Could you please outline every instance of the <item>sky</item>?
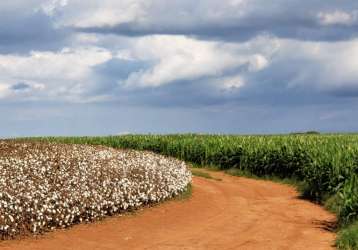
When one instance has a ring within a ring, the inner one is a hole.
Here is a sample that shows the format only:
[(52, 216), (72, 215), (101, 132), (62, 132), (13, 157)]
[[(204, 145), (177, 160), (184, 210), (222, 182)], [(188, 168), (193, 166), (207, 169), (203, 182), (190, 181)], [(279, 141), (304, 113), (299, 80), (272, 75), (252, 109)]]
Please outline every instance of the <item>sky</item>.
[(324, 132), (358, 132), (358, 0), (220, 0), (100, 0), (13, 0), (0, 2), (0, 137), (86, 135), (112, 135), (132, 133), (219, 133), (242, 134), (284, 133), (313, 130)]

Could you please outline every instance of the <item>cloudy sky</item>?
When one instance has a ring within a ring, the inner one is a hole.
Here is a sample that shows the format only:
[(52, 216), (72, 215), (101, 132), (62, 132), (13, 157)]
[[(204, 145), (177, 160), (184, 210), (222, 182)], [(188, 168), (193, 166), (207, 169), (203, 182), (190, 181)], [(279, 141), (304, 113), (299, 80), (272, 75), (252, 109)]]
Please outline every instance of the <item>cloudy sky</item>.
[(188, 132), (225, 133), (282, 133), (295, 131), (316, 130), (325, 132), (344, 131), (358, 131), (358, 0), (220, 0), (85, 0), (13, 0), (0, 2), (0, 137), (50, 135), (102, 135), (128, 133), (165, 133)]

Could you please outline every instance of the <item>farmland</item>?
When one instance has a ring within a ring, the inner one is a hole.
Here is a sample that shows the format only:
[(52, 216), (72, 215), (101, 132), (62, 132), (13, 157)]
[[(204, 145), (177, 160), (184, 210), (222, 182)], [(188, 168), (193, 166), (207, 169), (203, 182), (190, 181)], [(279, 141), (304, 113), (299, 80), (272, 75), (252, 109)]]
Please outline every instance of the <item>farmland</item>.
[[(226, 249), (264, 250), (269, 249), (298, 249), (327, 250), (334, 249), (333, 244), (336, 236), (334, 232), (323, 229), (328, 221), (334, 222), (336, 217), (318, 205), (305, 200), (299, 199), (297, 191), (290, 186), (272, 182), (232, 176), (226, 174), (221, 171), (209, 171), (202, 169), (195, 169), (196, 173), (201, 172), (205, 178), (194, 175), (192, 185), (192, 195), (186, 199), (174, 200), (162, 203), (158, 206), (147, 207), (136, 212), (121, 216), (112, 216), (96, 223), (77, 225), (68, 230), (56, 230), (48, 234), (19, 240), (0, 242), (0, 249), (13, 250), (48, 250), (79, 250), (98, 249), (115, 250), (168, 249), (172, 250), (193, 249), (197, 250)], [(210, 173), (211, 178), (207, 178)]]
[(340, 232), (340, 236), (338, 240), (338, 246), (342, 248), (349, 246), (353, 249), (357, 248), (357, 228), (354, 224), (358, 217), (358, 135), (298, 135), (276, 136), (234, 136), (212, 135), (169, 135), (165, 136), (153, 135), (127, 135), (129, 136), (61, 138), (39, 138), (35, 140), (53, 141), (65, 143), (104, 145), (116, 148), (126, 148), (151, 151), (169, 156), (173, 156), (199, 166), (214, 166), (223, 170), (233, 169), (259, 177), (268, 177), (288, 178), (300, 184), (302, 193), (305, 197), (325, 205), (337, 214)]

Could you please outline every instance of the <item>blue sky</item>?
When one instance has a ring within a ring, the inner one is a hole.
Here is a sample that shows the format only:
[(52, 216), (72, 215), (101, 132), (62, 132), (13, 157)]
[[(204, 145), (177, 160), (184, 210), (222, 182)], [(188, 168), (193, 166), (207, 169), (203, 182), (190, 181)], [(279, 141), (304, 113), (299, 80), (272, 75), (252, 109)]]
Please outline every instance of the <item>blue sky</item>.
[(354, 0), (321, 1), (283, 0), (171, 0), (101, 0), (15, 0), (0, 2), (0, 108), (1, 116), (0, 137), (52, 135), (101, 135), (131, 133), (165, 133), (188, 132), (215, 133), (283, 133), (295, 131), (316, 130), (327, 132), (350, 132), (358, 130), (358, 2)]

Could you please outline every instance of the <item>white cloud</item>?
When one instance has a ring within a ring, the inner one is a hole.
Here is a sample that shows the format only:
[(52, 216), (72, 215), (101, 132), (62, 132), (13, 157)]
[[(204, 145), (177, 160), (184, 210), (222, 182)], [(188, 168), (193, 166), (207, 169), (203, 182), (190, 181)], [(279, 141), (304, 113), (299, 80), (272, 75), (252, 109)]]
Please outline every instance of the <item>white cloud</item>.
[(73, 38), (76, 43), (86, 45), (99, 43), (100, 39), (96, 34), (84, 33), (77, 33)]
[(41, 9), (45, 14), (49, 16), (53, 16), (57, 10), (58, 10), (64, 7), (68, 4), (68, 0), (49, 0), (41, 5)]
[(9, 86), (6, 84), (0, 83), (0, 98), (3, 98), (8, 95), (9, 90)]
[(229, 1), (229, 3), (230, 5), (235, 7), (237, 6), (241, 6), (245, 4), (246, 2), (247, 4), (247, 0), (233, 0)]
[(61, 78), (62, 79), (78, 79), (86, 76), (90, 70), (90, 67), (104, 62), (111, 59), (111, 53), (104, 49), (93, 47), (88, 48), (65, 48), (58, 52), (52, 52), (32, 51), (28, 56), (8, 55), (0, 55), (0, 73), (15, 78), (28, 78), (42, 80)]
[[(75, 27), (80, 28), (97, 27), (114, 26), (126, 23), (136, 23), (137, 27), (149, 27), (154, 25), (158, 27), (172, 26), (173, 27), (189, 27), (199, 23), (214, 22), (222, 22), (222, 20), (236, 20), (244, 16), (255, 7), (250, 1), (244, 0), (224, 0), (219, 2), (215, 0), (198, 1), (194, 5), (192, 0), (171, 1), (155, 0), (122, 0), (118, 1), (112, 0), (104, 0), (100, 1), (94, 0), (50, 0), (41, 6), (42, 11), (49, 16), (54, 16), (58, 25)], [(55, 15), (58, 10), (62, 10), (59, 15)]]
[[(152, 36), (139, 39), (130, 50), (130, 57), (140, 60), (154, 62), (154, 66), (148, 69), (134, 72), (122, 83), (128, 87), (156, 87), (176, 81), (185, 80), (193, 80), (205, 77), (216, 77), (224, 75), (226, 71), (247, 65), (249, 71), (259, 71), (266, 67), (269, 63), (268, 59), (259, 52), (266, 53), (264, 47), (271, 44), (269, 40), (260, 38), (254, 40), (247, 43), (237, 44), (207, 41), (201, 41), (183, 36)], [(253, 52), (252, 43), (260, 47), (254, 48), (255, 52)], [(267, 45), (260, 44), (265, 40)]]
[(259, 54), (256, 54), (252, 56), (249, 61), (249, 70), (252, 71), (259, 71), (263, 69), (267, 66), (268, 66), (269, 62), (268, 61), (263, 55)]
[(139, 21), (146, 17), (146, 8), (151, 4), (151, 0), (120, 0), (122, 1), (104, 0), (100, 1), (94, 0), (89, 0), (85, 1), (79, 0), (53, 0), (42, 6), (43, 12), (50, 16), (54, 15), (56, 9), (62, 9), (61, 15), (55, 16), (57, 25), (67, 26), (71, 26), (79, 28), (111, 26), (136, 20)]
[(358, 18), (358, 12), (356, 11), (351, 12), (351, 13), (343, 11), (337, 10), (333, 12), (320, 12), (318, 15), (319, 21), (324, 25), (351, 25), (356, 22), (357, 22)]
[(82, 94), (92, 83), (92, 67), (110, 60), (112, 56), (110, 52), (104, 49), (95, 47), (90, 47), (86, 48), (66, 48), (58, 52), (46, 52), (34, 51), (27, 55), (0, 55), (0, 81), (5, 82), (9, 85), (13, 85), (19, 82), (24, 82), (30, 86), (31, 93), (27, 92), (15, 93), (17, 91), (7, 91), (7, 95), (13, 94), (20, 95), (26, 94), (44, 98), (49, 97), (57, 97), (58, 99), (69, 98), (73, 98)]
[(219, 80), (216, 80), (216, 85), (218, 85), (218, 87), (227, 90), (234, 89), (238, 89), (244, 86), (245, 85), (245, 81), (241, 75), (237, 75), (233, 76), (220, 78)]
[[(290, 80), (289, 85), (294, 86), (298, 85), (315, 86), (321, 89), (327, 90), (331, 90), (348, 87), (358, 87), (358, 40), (331, 43), (327, 42), (306, 42), (291, 40), (281, 40), (281, 49), (278, 56), (275, 60), (280, 62), (289, 66), (292, 61), (299, 60), (298, 68), (293, 68), (296, 76)], [(295, 67), (293, 64), (291, 67)]]
[(218, 75), (222, 74), (225, 69), (236, 66), (241, 60), (236, 58), (223, 48), (216, 43), (199, 41), (185, 37), (158, 36), (140, 39), (135, 46), (133, 52), (134, 56), (142, 60), (148, 60), (159, 61), (154, 67), (148, 70), (134, 73), (126, 80), (126, 85), (131, 86), (135, 85), (144, 86), (159, 86), (177, 80), (192, 80), (203, 76)]
[[(0, 98), (46, 99), (53, 98), (57, 100), (80, 101), (102, 101), (115, 95), (109, 92), (99, 94), (94, 91), (84, 97), (84, 93), (92, 89), (101, 89), (102, 79), (106, 79), (108, 72), (95, 71), (94, 67), (113, 59), (117, 59), (144, 66), (139, 70), (137, 66), (125, 76), (117, 75), (109, 79), (111, 86), (118, 81), (122, 87), (126, 87), (132, 90), (149, 87), (159, 87), (169, 84), (180, 84), (180, 81), (204, 82), (215, 87), (210, 89), (237, 90), (251, 84), (257, 84), (255, 76), (263, 72), (268, 81), (275, 81), (276, 77), (282, 76), (277, 83), (293, 87), (300, 86), (325, 90), (332, 90), (348, 87), (358, 87), (358, 40), (330, 43), (301, 41), (263, 36), (241, 43), (233, 43), (198, 40), (184, 36), (171, 36), (158, 35), (130, 39), (123, 42), (120, 49), (109, 50), (98, 47), (82, 47), (66, 48), (56, 52), (44, 51), (34, 51), (26, 55), (0, 55)], [(11, 87), (20, 82), (26, 83), (30, 88), (20, 91), (16, 91)], [(95, 45), (98, 40), (84, 36), (80, 43), (88, 42)], [(109, 43), (101, 38), (101, 43)], [(116, 71), (113, 63), (111, 70)]]

